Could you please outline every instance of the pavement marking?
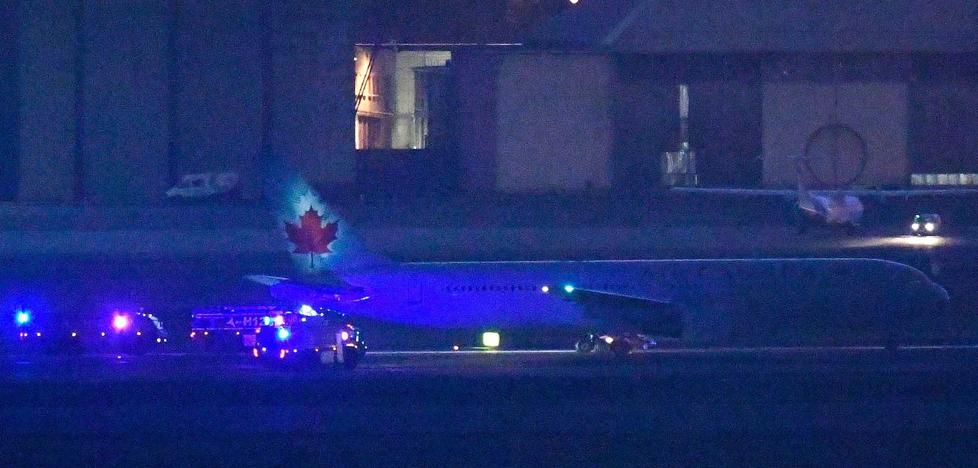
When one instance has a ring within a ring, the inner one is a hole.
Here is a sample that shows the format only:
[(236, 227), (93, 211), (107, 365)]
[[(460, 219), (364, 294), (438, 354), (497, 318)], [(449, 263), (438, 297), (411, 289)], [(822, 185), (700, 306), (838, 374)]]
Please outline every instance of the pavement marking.
[[(884, 346), (812, 346), (778, 347), (725, 347), (703, 348), (656, 348), (641, 350), (634, 350), (632, 354), (695, 355), (748, 354), (778, 354), (863, 352), (867, 353), (887, 351)], [(526, 350), (514, 349), (465, 349), (456, 351), (452, 350), (396, 350), (368, 351), (367, 356), (387, 357), (406, 356), (449, 356), (504, 355), (509, 356), (532, 355), (554, 355), (583, 354), (571, 349), (530, 349)], [(87, 354), (79, 356), (58, 356), (65, 358), (84, 358), (98, 360), (108, 360), (119, 363), (128, 363), (134, 360), (157, 357), (178, 358), (195, 356), (213, 358), (214, 354), (194, 352), (167, 352), (139, 356), (108, 354)], [(899, 346), (894, 351), (957, 351), (978, 350), (978, 343), (964, 345), (919, 345)], [(10, 363), (20, 365), (28, 365), (38, 362), (23, 355), (13, 355)], [(231, 360), (251, 356), (245, 353), (219, 354)]]
[[(786, 353), (823, 352), (877, 352), (886, 350), (885, 346), (798, 346), (796, 347), (727, 347), (705, 348), (656, 348), (644, 350), (634, 350), (635, 354), (746, 354), (763, 353), (771, 354)], [(368, 351), (367, 356), (458, 355), (491, 355), (495, 354), (506, 355), (541, 354), (576, 354), (576, 350), (568, 349), (543, 349), (541, 350), (461, 350), (457, 351), (447, 350), (379, 351)], [(914, 345), (912, 346), (899, 346), (895, 350), (978, 350), (978, 345)]]
[(546, 349), (542, 350), (460, 350), (456, 351), (450, 350), (424, 350), (402, 351), (368, 351), (366, 356), (395, 356), (426, 355), (509, 355), (536, 354), (568, 354), (575, 353), (575, 350), (565, 349)]

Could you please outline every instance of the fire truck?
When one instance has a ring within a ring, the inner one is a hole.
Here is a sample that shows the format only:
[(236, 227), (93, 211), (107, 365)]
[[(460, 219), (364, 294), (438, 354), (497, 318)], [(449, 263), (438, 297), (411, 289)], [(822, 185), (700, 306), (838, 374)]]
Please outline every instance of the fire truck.
[(266, 363), (336, 365), (348, 369), (355, 368), (366, 351), (366, 345), (360, 330), (351, 323), (345, 315), (328, 309), (309, 306), (289, 307), (268, 305), (264, 306), (229, 306), (216, 309), (203, 309), (193, 312), (191, 338), (206, 349), (232, 351), (248, 350), (254, 358)]

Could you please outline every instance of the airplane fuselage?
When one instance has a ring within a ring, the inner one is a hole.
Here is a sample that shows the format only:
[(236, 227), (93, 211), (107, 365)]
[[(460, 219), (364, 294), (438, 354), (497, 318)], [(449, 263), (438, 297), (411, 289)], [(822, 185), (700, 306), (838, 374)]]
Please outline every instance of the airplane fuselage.
[(860, 199), (856, 196), (839, 194), (834, 195), (812, 194), (807, 194), (798, 199), (798, 208), (810, 219), (832, 226), (858, 226), (861, 222), (864, 211), (864, 207)]
[[(864, 259), (781, 259), (777, 260), (647, 260), (625, 261), (409, 263), (342, 273), (344, 280), (363, 289), (370, 299), (357, 302), (326, 305), (355, 316), (416, 326), (450, 329), (466, 329), (547, 326), (567, 326), (594, 330), (623, 323), (608, 323), (615, 311), (597, 310), (559, 292), (566, 285), (589, 290), (608, 292), (612, 310), (616, 296), (624, 296), (673, 305), (682, 311), (683, 338), (695, 342), (721, 343), (736, 339), (738, 334), (768, 329), (771, 334), (787, 333), (795, 321), (812, 322), (828, 328), (864, 327), (894, 320), (908, 320), (918, 314), (945, 308), (948, 293), (917, 270), (894, 262)], [(643, 333), (642, 310), (625, 325)], [(658, 312), (651, 305), (645, 313), (653, 323)]]

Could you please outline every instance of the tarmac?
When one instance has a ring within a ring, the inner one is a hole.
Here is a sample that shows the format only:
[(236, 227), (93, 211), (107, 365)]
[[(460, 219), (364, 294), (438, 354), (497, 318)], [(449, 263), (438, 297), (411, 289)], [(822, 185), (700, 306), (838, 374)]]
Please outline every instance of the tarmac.
[[(889, 349), (875, 348), (656, 349), (619, 361), (608, 355), (578, 355), (566, 349), (526, 351), (370, 351), (357, 370), (270, 368), (235, 354), (173, 353), (139, 356), (113, 355), (52, 356), (40, 354), (0, 355), (0, 466), (542, 466), (567, 465), (648, 466), (973, 465), (978, 456), (978, 349), (968, 345)], [(908, 237), (901, 221), (918, 206), (891, 206), (855, 237), (817, 230), (800, 236), (782, 218), (781, 202), (757, 201), (763, 206), (732, 204), (725, 223), (695, 222), (701, 215), (663, 209), (634, 221), (628, 211), (539, 207), (513, 221), (524, 205), (502, 209), (478, 223), (484, 207), (473, 203), (468, 218), (456, 218), (457, 209), (421, 216), (401, 217), (406, 208), (357, 220), (367, 244), (400, 260), (460, 260), (829, 256), (879, 257), (908, 263), (926, 272), (951, 293), (954, 309), (970, 326), (962, 329), (962, 343), (976, 343), (978, 233), (973, 223), (949, 216), (949, 229), (939, 237)], [(176, 228), (167, 209), (116, 216), (85, 208), (59, 213), (40, 206), (34, 214), (18, 209), (0, 217), (0, 279), (52, 286), (51, 294), (75, 297), (66, 285), (101, 295), (93, 299), (132, 299), (159, 313), (175, 337), (184, 336), (190, 308), (221, 300), (243, 275), (289, 267), (282, 259), (279, 235), (244, 206), (227, 222), (209, 207)], [(542, 211), (565, 217), (540, 228), (530, 223)], [(620, 213), (618, 222), (590, 223), (606, 218), (606, 211)], [(373, 330), (367, 330), (368, 343), (379, 343)], [(759, 211), (764, 219), (741, 223)], [(410, 220), (392, 226), (387, 218)]]
[(567, 350), (509, 351), (370, 352), (356, 370), (267, 367), (240, 355), (191, 354), (50, 356), (44, 355), (5, 356), (0, 362), (0, 461), (5, 466), (135, 466), (401, 466), (458, 464), (484, 466), (599, 464), (616, 466), (761, 465), (969, 465), (978, 454), (978, 347), (908, 347), (893, 351), (872, 347), (841, 348), (667, 349), (637, 353), (622, 361), (608, 355), (580, 355)]

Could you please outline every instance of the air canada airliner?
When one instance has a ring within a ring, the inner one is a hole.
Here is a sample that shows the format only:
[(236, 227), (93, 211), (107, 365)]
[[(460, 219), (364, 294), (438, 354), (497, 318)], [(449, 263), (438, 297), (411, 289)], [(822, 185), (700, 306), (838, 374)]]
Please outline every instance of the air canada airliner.
[(266, 171), (269, 183), (266, 198), (274, 203), (284, 246), (293, 256), (296, 276), (253, 275), (248, 278), (267, 286), (271, 296), (280, 301), (328, 308), (356, 317), (414, 326), (456, 330), (525, 329), (536, 327), (569, 327), (581, 332), (576, 349), (589, 352), (605, 345), (624, 355), (656, 338), (672, 337), (690, 345), (747, 345), (868, 344), (873, 340), (910, 340), (941, 317), (949, 302), (948, 293), (918, 270), (903, 264), (877, 259), (771, 259), (425, 262), (398, 263), (379, 257), (365, 249), (350, 226), (300, 177), (280, 162)]

